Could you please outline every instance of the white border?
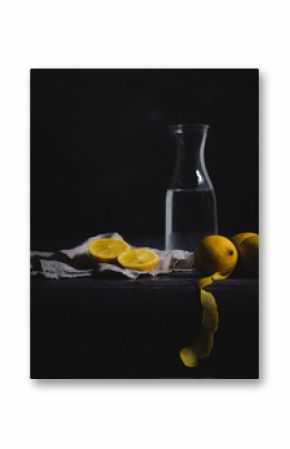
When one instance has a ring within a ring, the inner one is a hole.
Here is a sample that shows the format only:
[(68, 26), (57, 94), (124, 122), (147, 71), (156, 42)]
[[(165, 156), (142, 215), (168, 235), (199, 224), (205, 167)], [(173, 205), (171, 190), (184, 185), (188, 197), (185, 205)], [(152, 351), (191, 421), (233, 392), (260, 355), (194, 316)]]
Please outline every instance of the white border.
[[(1, 422), (0, 443), (3, 448), (127, 448), (170, 448), (194, 446), (231, 448), (264, 447), (267, 443), (281, 447), (289, 447), (288, 418), (289, 381), (288, 332), (290, 311), (287, 287), (289, 259), (289, 208), (288, 204), (289, 144), (289, 18), (286, 1), (278, 0), (275, 4), (265, 1), (183, 1), (176, 2), (90, 1), (20, 1), (2, 2), (0, 14), (1, 70), (0, 97), (1, 129), (0, 133), (1, 231), (1, 282), (0, 331), (1, 353)], [(31, 67), (203, 67), (238, 68), (259, 67), (261, 75), (261, 174), (260, 187), (262, 250), (261, 315), (261, 381), (137, 381), (109, 382), (102, 381), (39, 382), (29, 380), (29, 292), (28, 275), (29, 225), (29, 71)]]

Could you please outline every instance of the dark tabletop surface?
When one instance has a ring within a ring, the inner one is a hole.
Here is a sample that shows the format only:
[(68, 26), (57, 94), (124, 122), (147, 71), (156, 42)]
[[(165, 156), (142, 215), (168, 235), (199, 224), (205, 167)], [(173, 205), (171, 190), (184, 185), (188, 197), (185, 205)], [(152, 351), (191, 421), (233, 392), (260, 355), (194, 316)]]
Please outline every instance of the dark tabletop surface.
[(170, 378), (174, 377), (187, 378), (203, 377), (226, 378), (258, 378), (258, 279), (233, 277), (224, 281), (218, 281), (208, 288), (214, 294), (218, 304), (220, 323), (216, 335), (214, 349), (210, 357), (201, 361), (200, 366), (194, 369), (185, 368), (181, 363), (178, 354), (181, 347), (190, 343), (200, 330), (201, 316), (201, 307), (196, 282), (198, 276), (191, 273), (173, 273), (152, 278), (148, 276), (133, 280), (124, 279), (118, 275), (102, 274), (95, 277), (69, 280), (47, 280), (40, 278), (33, 278), (31, 284), (31, 378)]
[[(167, 274), (163, 274), (153, 277), (149, 275), (141, 275), (137, 280), (128, 279), (118, 274), (112, 273), (101, 273), (92, 278), (83, 278), (55, 280), (51, 279), (47, 280), (40, 277), (32, 278), (32, 282), (33, 288), (55, 288), (59, 289), (76, 288), (86, 288), (101, 289), (105, 288), (124, 289), (154, 289), (175, 288), (179, 289), (196, 288), (196, 282), (201, 276), (195, 272), (180, 271)], [(229, 277), (228, 279), (215, 282), (209, 287), (210, 291), (233, 289), (257, 290), (258, 286), (258, 278), (254, 277)]]

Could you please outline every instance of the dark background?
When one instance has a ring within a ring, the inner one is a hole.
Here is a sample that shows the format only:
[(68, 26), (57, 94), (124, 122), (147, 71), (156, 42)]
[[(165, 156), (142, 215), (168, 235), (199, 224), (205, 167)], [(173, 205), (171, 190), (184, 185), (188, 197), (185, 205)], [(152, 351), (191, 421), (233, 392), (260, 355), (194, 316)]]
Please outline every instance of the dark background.
[(159, 70), (111, 69), (78, 70), (70, 69), (60, 70), (32, 69), (31, 74), (31, 245), (33, 249), (44, 249), (73, 244), (89, 236), (102, 232), (118, 231), (126, 238), (133, 236), (161, 236), (164, 232), (164, 211), (165, 193), (172, 175), (175, 157), (175, 145), (169, 133), (169, 124), (181, 122), (198, 122), (211, 124), (206, 147), (206, 163), (217, 194), (219, 223), (219, 232), (225, 234), (246, 231), (258, 231), (258, 69), (227, 70), (173, 69)]

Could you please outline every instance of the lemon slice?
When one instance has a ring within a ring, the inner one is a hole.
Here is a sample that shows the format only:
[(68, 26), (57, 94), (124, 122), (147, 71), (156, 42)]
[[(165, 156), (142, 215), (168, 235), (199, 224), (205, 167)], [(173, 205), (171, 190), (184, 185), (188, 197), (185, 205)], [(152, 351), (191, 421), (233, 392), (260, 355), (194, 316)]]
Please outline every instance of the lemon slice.
[(148, 272), (153, 270), (158, 264), (160, 259), (158, 255), (153, 251), (146, 248), (138, 248), (134, 249), (129, 249), (118, 256), (118, 262), (122, 267), (140, 271), (144, 271)]
[(93, 241), (89, 243), (88, 249), (90, 256), (94, 259), (101, 262), (110, 262), (116, 260), (119, 255), (130, 247), (125, 241), (119, 239), (109, 238), (105, 238), (103, 239), (98, 239)]

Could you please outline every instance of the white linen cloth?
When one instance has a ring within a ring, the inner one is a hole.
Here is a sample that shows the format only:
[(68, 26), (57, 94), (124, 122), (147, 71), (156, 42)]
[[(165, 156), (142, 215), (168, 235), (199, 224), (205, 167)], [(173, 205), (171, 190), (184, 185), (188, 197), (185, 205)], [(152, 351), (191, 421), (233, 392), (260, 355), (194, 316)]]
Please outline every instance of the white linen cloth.
[(94, 276), (98, 272), (110, 271), (120, 273), (126, 277), (131, 279), (135, 279), (142, 275), (148, 275), (155, 276), (176, 271), (189, 271), (193, 270), (193, 253), (182, 250), (164, 250), (152, 249), (160, 256), (160, 261), (157, 267), (149, 272), (144, 272), (123, 268), (114, 263), (92, 263), (88, 253), (88, 245), (92, 240), (110, 237), (123, 240), (122, 236), (117, 233), (112, 233), (108, 234), (101, 234), (91, 237), (79, 245), (71, 249), (66, 249), (53, 252), (31, 251), (31, 276), (41, 275), (48, 279), (54, 279), (88, 277)]

